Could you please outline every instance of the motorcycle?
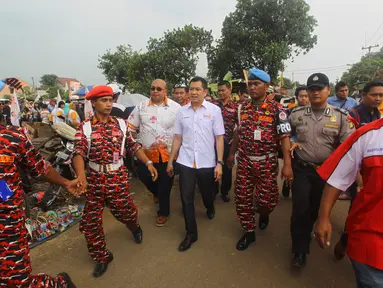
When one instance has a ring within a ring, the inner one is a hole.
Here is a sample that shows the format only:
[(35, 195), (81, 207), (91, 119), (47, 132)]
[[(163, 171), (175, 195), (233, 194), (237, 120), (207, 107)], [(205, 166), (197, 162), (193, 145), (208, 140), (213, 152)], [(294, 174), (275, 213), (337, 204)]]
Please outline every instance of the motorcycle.
[[(72, 180), (76, 178), (75, 172), (71, 164), (72, 160), (71, 156), (74, 148), (75, 129), (71, 127), (65, 123), (58, 123), (51, 126), (55, 131), (61, 138), (61, 143), (62, 149), (56, 153), (54, 159), (51, 163), (51, 166), (62, 176), (67, 179)], [(61, 197), (65, 198), (65, 201), (68, 202), (69, 198), (64, 192), (64, 188), (57, 184), (50, 184), (43, 197), (39, 205), (44, 211), (50, 210), (50, 207), (54, 204), (57, 199)]]

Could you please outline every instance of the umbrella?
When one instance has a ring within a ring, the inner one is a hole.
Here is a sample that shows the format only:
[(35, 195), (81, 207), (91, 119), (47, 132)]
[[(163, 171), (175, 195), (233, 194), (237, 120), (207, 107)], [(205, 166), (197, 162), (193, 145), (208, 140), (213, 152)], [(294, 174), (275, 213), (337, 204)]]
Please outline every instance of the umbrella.
[(141, 102), (142, 102), (149, 98), (141, 94), (122, 94), (124, 95), (120, 95), (118, 100), (117, 103), (122, 105), (126, 107), (136, 106), (137, 105)]
[(81, 96), (85, 96), (86, 94), (86, 90), (90, 91), (90, 90), (96, 86), (97, 85), (91, 85), (84, 87), (80, 89), (73, 93), (71, 94), (74, 95)]

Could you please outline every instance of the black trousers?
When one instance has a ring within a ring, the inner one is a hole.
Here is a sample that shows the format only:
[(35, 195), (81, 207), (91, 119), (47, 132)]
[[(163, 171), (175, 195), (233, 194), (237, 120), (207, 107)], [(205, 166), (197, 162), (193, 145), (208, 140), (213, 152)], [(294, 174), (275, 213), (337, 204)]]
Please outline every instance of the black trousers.
[(199, 185), (199, 190), (201, 194), (204, 205), (208, 210), (214, 209), (214, 189), (215, 185), (214, 174), (214, 168), (205, 168), (197, 169), (178, 164), (179, 178), (181, 198), (184, 217), (186, 234), (189, 235), (198, 236), (197, 226), (195, 214), (194, 198), (195, 196), (195, 189), (197, 181)]
[[(232, 183), (232, 169), (227, 166), (226, 162), (230, 152), (230, 145), (229, 143), (225, 141), (224, 144), (224, 149), (223, 162), (225, 163), (222, 168), (222, 173), (223, 171), (221, 182), (221, 194), (224, 195), (228, 195), (231, 189)], [(214, 182), (216, 183), (215, 192), (217, 195), (219, 192), (219, 182)]]
[(311, 235), (313, 228), (318, 216), (318, 212), (325, 183), (320, 177), (312, 166), (299, 163), (297, 159), (293, 159), (293, 166), (294, 178), (292, 188), (292, 200), (293, 204), (290, 230), (291, 228), (292, 246), (292, 253), (309, 253), (311, 240)]
[(149, 172), (145, 164), (140, 161), (138, 161), (137, 173), (140, 179), (144, 184), (149, 191), (154, 195), (158, 197), (159, 205), (159, 209), (157, 212), (157, 216), (166, 216), (166, 217), (170, 215), (170, 195), (173, 184), (174, 177), (170, 177), (166, 171), (168, 162), (163, 162), (160, 158), (160, 163), (153, 163), (154, 166), (157, 170), (158, 174), (158, 178), (156, 182), (152, 182), (152, 177)]

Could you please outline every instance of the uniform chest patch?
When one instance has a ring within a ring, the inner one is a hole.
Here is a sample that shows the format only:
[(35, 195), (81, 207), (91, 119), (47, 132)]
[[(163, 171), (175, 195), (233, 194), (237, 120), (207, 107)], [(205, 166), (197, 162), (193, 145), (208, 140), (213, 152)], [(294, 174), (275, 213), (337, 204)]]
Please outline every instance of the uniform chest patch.
[(14, 163), (15, 159), (15, 157), (13, 156), (4, 155), (0, 155), (0, 164), (5, 164)]

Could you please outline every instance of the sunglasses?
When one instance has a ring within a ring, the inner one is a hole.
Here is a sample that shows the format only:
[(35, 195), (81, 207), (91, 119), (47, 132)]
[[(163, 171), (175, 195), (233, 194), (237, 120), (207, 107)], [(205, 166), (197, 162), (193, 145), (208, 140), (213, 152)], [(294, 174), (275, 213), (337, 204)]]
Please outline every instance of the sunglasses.
[(151, 87), (151, 91), (155, 91), (160, 92), (164, 90), (163, 88), (159, 87)]

